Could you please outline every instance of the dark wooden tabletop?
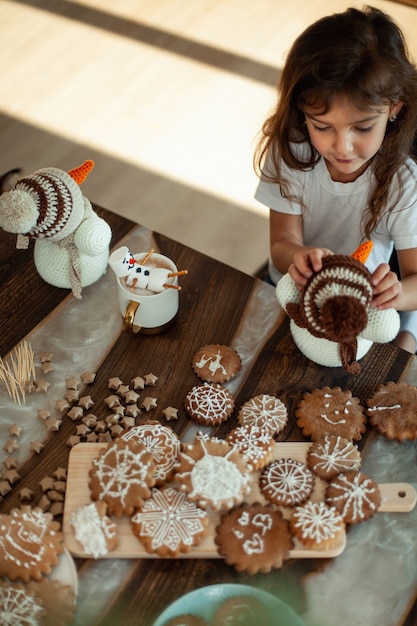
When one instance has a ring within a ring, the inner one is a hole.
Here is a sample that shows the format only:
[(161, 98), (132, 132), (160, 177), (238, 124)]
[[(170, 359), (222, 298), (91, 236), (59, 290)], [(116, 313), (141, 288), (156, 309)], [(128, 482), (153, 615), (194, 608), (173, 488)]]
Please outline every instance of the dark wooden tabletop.
[[(180, 311), (175, 325), (163, 334), (135, 336), (122, 332), (97, 371), (94, 386), (87, 392), (99, 398), (108, 395), (108, 379), (116, 374), (123, 380), (129, 380), (136, 375), (135, 355), (140, 344), (142, 369), (157, 373), (161, 383), (158, 388), (160, 406), (182, 407), (185, 395), (198, 381), (190, 365), (191, 356), (201, 346), (208, 343), (231, 344), (242, 319), (248, 315), (248, 307), (259, 280), (251, 277), (157, 233), (152, 234), (159, 250), (176, 262), (177, 267), (190, 269), (180, 296)], [(115, 624), (150, 626), (165, 606), (187, 592), (214, 583), (235, 582), (255, 586), (282, 597), (299, 611), (304, 609), (303, 577), (326, 566), (327, 560), (288, 560), (280, 570), (253, 576), (237, 572), (220, 559), (155, 559), (132, 560), (122, 585), (108, 598), (105, 610), (96, 623), (108, 626)], [(236, 393), (236, 408), (255, 395), (263, 393), (277, 395), (287, 404), (290, 422), (278, 438), (283, 441), (304, 441), (294, 419), (294, 407), (305, 391), (326, 385), (351, 389), (354, 395), (364, 401), (379, 383), (399, 379), (409, 362), (409, 355), (389, 345), (374, 345), (362, 361), (362, 372), (357, 378), (347, 374), (340, 368), (331, 369), (318, 366), (302, 356), (295, 347), (289, 332), (288, 321), (284, 318), (277, 323), (259, 349)], [(0, 356), (4, 356), (23, 339), (65, 299), (73, 297), (68, 291), (50, 286), (39, 277), (34, 267), (32, 249), (16, 252), (15, 236), (0, 232)], [(20, 481), (0, 503), (0, 512), (8, 512), (20, 503), (18, 493), (24, 486), (33, 489), (35, 499), (40, 496), (39, 481), (54, 468), (67, 465), (70, 451), (67, 441), (74, 431), (74, 422), (64, 420), (60, 430), (51, 434), (45, 442), (41, 454), (33, 456), (19, 468)], [(96, 206), (96, 211), (107, 220), (113, 231), (112, 248), (137, 225)], [(181, 437), (186, 431), (190, 422), (181, 410), (178, 420), (168, 423)], [(95, 562), (89, 559), (75, 559), (80, 578), (85, 578)], [(237, 423), (235, 414), (213, 433), (223, 438)], [(413, 608), (404, 624), (408, 626), (416, 623), (417, 611)], [(360, 445), (366, 445), (366, 436)]]

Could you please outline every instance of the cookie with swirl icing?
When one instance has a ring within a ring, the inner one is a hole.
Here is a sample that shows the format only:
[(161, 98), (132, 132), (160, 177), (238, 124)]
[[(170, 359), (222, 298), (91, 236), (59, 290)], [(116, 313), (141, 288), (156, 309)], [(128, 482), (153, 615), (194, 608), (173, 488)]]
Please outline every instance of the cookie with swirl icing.
[(314, 473), (320, 478), (324, 480), (330, 480), (342, 472), (352, 470), (358, 470), (361, 463), (361, 453), (353, 442), (343, 437), (332, 435), (325, 435), (323, 439), (318, 440), (312, 443), (307, 452), (307, 464)]
[(310, 496), (313, 490), (315, 482), (314, 475), (305, 463), (292, 459), (281, 458), (271, 462), (263, 469), (259, 478), (259, 485), (261, 492), (268, 501), (275, 505), (288, 506), (295, 506), (307, 500)]
[(202, 385), (194, 386), (187, 394), (185, 398), (184, 405), (185, 410), (190, 419), (202, 425), (215, 426), (220, 424), (228, 419), (231, 415), (234, 408), (234, 398), (230, 391), (220, 384), (206, 382)]
[(366, 417), (364, 408), (360, 404), (359, 399), (353, 396), (350, 390), (343, 390), (339, 387), (331, 388), (327, 386), (306, 393), (296, 408), (295, 413), (298, 427), (302, 430), (303, 435), (309, 437), (315, 442), (327, 435), (338, 435), (349, 440), (360, 440), (366, 429)]

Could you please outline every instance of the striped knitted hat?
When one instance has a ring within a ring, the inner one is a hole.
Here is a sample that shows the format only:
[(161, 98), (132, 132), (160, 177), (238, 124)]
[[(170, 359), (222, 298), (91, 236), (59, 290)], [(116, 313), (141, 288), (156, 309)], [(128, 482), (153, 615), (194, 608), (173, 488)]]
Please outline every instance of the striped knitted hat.
[(5, 231), (18, 234), (17, 248), (28, 247), (28, 238), (46, 238), (52, 241), (59, 241), (72, 234), (81, 222), (84, 216), (84, 199), (79, 185), (85, 178), (94, 165), (93, 161), (86, 161), (83, 165), (68, 172), (55, 168), (45, 168), (18, 180), (12, 190), (0, 195), (0, 225)]
[(287, 313), (299, 327), (307, 329), (311, 335), (338, 343), (340, 347), (341, 363), (349, 373), (356, 373), (360, 370), (359, 365), (356, 361), (357, 343), (357, 336), (366, 328), (368, 321), (368, 310), (371, 304), (373, 293), (370, 273), (363, 263), (359, 256), (355, 254), (349, 257), (345, 255), (332, 255), (325, 257), (322, 261), (322, 269), (313, 275), (306, 284), (300, 295), (299, 303), (287, 303)]

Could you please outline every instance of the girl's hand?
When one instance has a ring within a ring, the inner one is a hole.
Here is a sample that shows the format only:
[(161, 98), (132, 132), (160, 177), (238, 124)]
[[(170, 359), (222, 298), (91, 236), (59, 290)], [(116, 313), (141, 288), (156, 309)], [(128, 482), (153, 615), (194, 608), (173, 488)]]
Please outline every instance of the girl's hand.
[(402, 290), (402, 285), (396, 273), (392, 271), (389, 265), (385, 263), (378, 266), (372, 275), (371, 281), (372, 281), (374, 296), (372, 302), (373, 306), (381, 310), (390, 308), (394, 308), (398, 310), (400, 302)]
[(322, 268), (322, 260), (324, 257), (334, 254), (329, 249), (321, 248), (306, 248), (301, 252), (295, 253), (293, 259), (293, 263), (289, 266), (288, 271), (295, 283), (298, 289), (301, 290), (305, 285), (307, 281), (313, 274)]

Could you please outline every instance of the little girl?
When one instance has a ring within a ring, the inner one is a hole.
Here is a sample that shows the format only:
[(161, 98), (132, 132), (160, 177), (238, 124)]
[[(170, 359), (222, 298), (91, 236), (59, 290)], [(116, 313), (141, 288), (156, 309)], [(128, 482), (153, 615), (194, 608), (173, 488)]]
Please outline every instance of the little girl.
[[(374, 306), (382, 309), (393, 307), (401, 312), (401, 329), (395, 343), (410, 352), (415, 352), (417, 331), (417, 165), (409, 156), (417, 126), (417, 70), (408, 57), (404, 38), (399, 28), (386, 14), (369, 6), (362, 11), (352, 8), (342, 13), (322, 18), (306, 29), (297, 39), (290, 50), (280, 77), (278, 104), (263, 126), (263, 133), (255, 154), (255, 166), (261, 178), (254, 197), (270, 208), (270, 251), (269, 276), (274, 284), (288, 271), (301, 289), (313, 270), (320, 270), (323, 256), (334, 253), (351, 254), (364, 239), (373, 239), (373, 248), (367, 262), (374, 285)], [(398, 260), (401, 280), (389, 265), (394, 248)]]

